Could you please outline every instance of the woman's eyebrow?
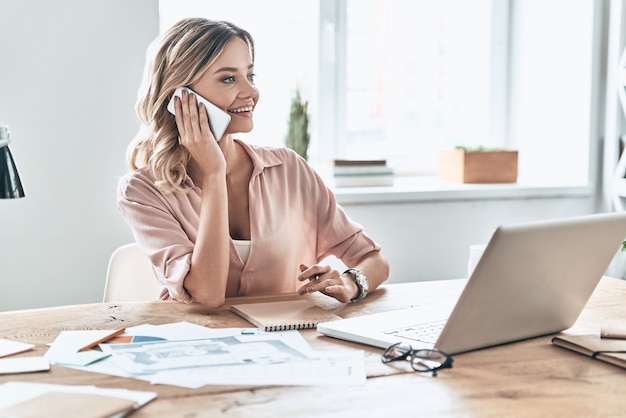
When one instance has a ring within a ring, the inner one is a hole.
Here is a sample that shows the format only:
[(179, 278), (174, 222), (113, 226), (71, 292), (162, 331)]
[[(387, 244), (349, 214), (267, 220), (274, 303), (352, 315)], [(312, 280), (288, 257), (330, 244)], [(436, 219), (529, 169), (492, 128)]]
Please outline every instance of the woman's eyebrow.
[[(237, 72), (238, 69), (235, 67), (223, 67), (218, 69), (213, 73), (216, 74), (223, 72)], [(254, 64), (250, 64), (247, 69), (252, 69), (254, 66)]]

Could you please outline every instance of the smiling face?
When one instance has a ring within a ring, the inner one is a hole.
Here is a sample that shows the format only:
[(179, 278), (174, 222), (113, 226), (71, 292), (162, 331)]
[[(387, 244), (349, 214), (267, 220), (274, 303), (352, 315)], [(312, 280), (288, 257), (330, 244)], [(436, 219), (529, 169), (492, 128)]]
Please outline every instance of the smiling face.
[(225, 47), (220, 55), (191, 87), (194, 91), (231, 115), (231, 121), (226, 130), (226, 134), (249, 132), (253, 126), (253, 111), (260, 96), (254, 82), (254, 64), (250, 49), (246, 43), (238, 37), (234, 37)]

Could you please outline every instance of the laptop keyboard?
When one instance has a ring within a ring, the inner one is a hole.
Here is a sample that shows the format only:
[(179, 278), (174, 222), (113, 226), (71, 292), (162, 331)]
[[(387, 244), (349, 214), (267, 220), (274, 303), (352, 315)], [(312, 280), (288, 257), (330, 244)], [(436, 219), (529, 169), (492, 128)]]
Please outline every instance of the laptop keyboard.
[(418, 324), (411, 326), (393, 329), (384, 332), (386, 334), (396, 336), (403, 338), (430, 344), (435, 344), (444, 326), (446, 321), (442, 320), (428, 323)]

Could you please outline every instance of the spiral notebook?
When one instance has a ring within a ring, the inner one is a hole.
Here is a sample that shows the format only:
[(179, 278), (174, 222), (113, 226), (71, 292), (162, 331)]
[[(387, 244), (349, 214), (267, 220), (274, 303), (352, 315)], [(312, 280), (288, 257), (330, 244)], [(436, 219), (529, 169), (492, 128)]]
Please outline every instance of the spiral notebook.
[(318, 323), (331, 321), (341, 319), (340, 317), (331, 312), (316, 305), (311, 301), (302, 299), (294, 300), (270, 302), (262, 302), (233, 305), (230, 307), (231, 311), (241, 316), (264, 331), (277, 331), (315, 328)]

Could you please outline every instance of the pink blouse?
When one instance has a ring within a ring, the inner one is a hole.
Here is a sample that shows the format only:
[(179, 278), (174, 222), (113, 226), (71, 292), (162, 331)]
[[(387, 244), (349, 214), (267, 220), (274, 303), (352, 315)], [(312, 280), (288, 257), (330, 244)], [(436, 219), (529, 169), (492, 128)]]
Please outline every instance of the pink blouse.
[[(231, 238), (230, 249), (230, 263), (226, 297), (294, 292), (303, 284), (297, 280), (300, 264), (312, 265), (333, 254), (349, 267), (353, 267), (363, 255), (373, 250), (380, 250), (380, 246), (364, 233), (360, 225), (352, 221), (337, 203), (334, 195), (310, 166), (291, 149), (253, 146), (237, 140), (252, 159), (253, 170), (249, 185), (249, 201), (251, 244), (249, 257), (246, 264), (240, 259)], [(190, 268), (191, 257), (198, 232), (202, 190), (194, 186), (189, 176), (186, 181), (191, 191), (164, 193), (154, 186), (155, 179), (148, 167), (127, 173), (118, 184), (118, 207), (122, 216), (129, 225), (140, 248), (151, 260), (157, 279), (162, 286), (161, 299), (174, 299), (189, 302), (194, 300), (185, 289), (184, 280)]]

